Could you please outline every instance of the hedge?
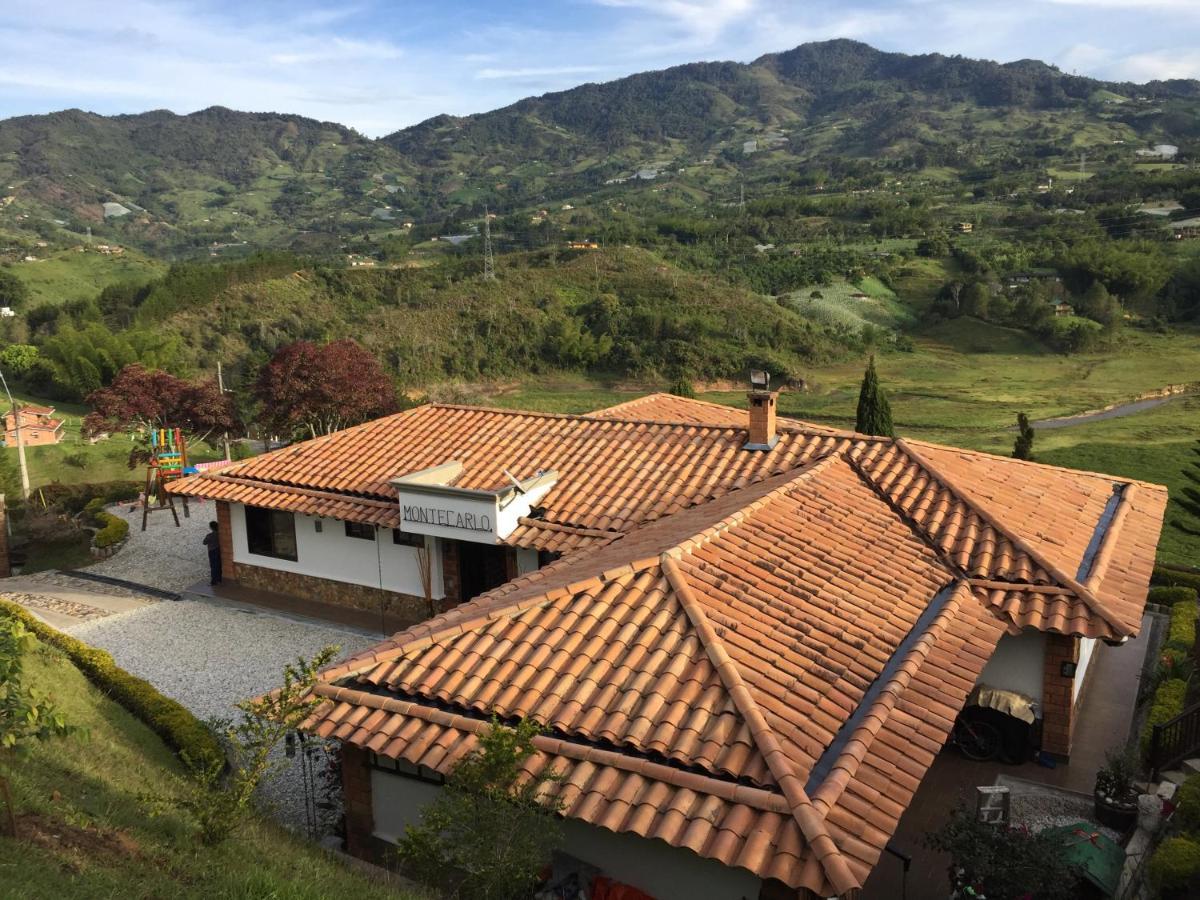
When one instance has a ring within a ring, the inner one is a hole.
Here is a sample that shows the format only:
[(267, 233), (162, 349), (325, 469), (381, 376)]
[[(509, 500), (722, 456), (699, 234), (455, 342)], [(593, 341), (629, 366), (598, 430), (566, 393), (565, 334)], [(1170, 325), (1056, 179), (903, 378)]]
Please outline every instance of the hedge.
[(1149, 881), (1165, 897), (1188, 896), (1196, 896), (1189, 892), (1194, 889), (1200, 876), (1200, 844), (1186, 837), (1173, 837), (1164, 841), (1151, 857), (1148, 868)]
[(1190, 652), (1195, 644), (1197, 614), (1200, 610), (1194, 602), (1192, 603), (1179, 603), (1171, 607), (1168, 631), (1165, 643), (1166, 647)]
[(1147, 602), (1163, 606), (1173, 606), (1179, 603), (1190, 602), (1196, 605), (1199, 593), (1194, 588), (1178, 586), (1158, 586), (1150, 589)]
[(0, 599), (0, 614), (20, 621), (43, 642), (63, 651), (92, 684), (147, 725), (173, 749), (196, 760), (222, 758), (223, 750), (215, 735), (185, 707), (162, 694), (148, 682), (130, 674), (116, 665), (110, 654), (53, 629), (18, 605)]
[(1179, 587), (1188, 587), (1200, 592), (1200, 572), (1193, 572), (1159, 566), (1153, 570), (1151, 584), (1156, 586)]
[(94, 498), (103, 498), (104, 504), (136, 500), (141, 493), (141, 485), (134, 481), (112, 481), (108, 482), (86, 483), (66, 485), (56, 481), (37, 489), (47, 505), (56, 507), (72, 515), (79, 514)]
[(1153, 725), (1162, 724), (1180, 714), (1184, 708), (1187, 690), (1187, 681), (1177, 678), (1163, 680), (1155, 692), (1149, 713), (1141, 735), (1141, 750), (1144, 757), (1149, 753)]
[(95, 516), (96, 520), (103, 525), (95, 534), (92, 543), (97, 548), (103, 549), (119, 543), (127, 538), (129, 531), (129, 525), (127, 521), (110, 513), (103, 511), (98, 511)]
[(1180, 787), (1175, 797), (1176, 809), (1173, 818), (1173, 823), (1183, 832), (1190, 833), (1200, 836), (1200, 775), (1193, 775), (1188, 777)]

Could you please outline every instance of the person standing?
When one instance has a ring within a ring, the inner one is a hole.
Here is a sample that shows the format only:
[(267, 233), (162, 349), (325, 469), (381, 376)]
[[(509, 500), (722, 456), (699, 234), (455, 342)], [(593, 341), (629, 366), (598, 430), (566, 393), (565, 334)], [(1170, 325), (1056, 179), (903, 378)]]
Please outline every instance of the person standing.
[(222, 562), (218, 521), (210, 521), (210, 530), (203, 540), (205, 546), (207, 550), (210, 568), (210, 585), (215, 586), (222, 582)]

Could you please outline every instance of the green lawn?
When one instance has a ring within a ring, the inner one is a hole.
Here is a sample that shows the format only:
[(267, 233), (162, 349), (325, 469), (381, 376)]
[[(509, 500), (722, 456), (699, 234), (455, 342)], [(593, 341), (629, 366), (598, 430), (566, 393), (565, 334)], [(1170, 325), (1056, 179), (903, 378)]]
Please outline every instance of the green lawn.
[[(87, 408), (80, 404), (64, 403), (34, 396), (16, 389), (14, 395), (18, 402), (55, 407), (58, 417), (64, 419), (64, 437), (60, 444), (25, 448), (30, 472), (30, 483), (33, 488), (57, 481), (66, 484), (120, 480), (144, 480), (145, 468), (128, 469), (128, 457), (134, 445), (127, 434), (116, 434), (106, 440), (91, 444), (82, 438), (80, 428)], [(189, 448), (189, 458), (195, 462), (217, 459), (221, 453), (206, 445)], [(0, 453), (11, 454), (15, 465), (16, 448), (0, 446)]]
[(0, 836), (0, 895), (27, 900), (150, 900), (154, 898), (321, 900), (332, 897), (401, 900), (419, 895), (389, 887), (345, 866), (263, 818), (254, 817), (247, 828), (218, 848), (201, 847), (187, 823), (174, 814), (150, 817), (144, 795), (166, 795), (178, 789), (179, 763), (154, 733), (95, 688), (57, 650), (41, 645), (26, 657), (27, 683), (52, 695), (69, 723), (84, 727), (87, 732), (37, 747), (30, 757), (14, 764), (13, 790), (19, 812), (22, 841)]

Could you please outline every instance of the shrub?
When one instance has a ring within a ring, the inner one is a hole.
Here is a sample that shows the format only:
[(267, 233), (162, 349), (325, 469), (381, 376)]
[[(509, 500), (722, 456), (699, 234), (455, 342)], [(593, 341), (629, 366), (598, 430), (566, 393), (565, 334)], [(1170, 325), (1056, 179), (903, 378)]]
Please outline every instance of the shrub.
[(1064, 858), (1060, 840), (1045, 832), (1033, 832), (1026, 828), (996, 826), (981, 822), (973, 812), (960, 805), (939, 830), (926, 835), (926, 846), (949, 854), (951, 859), (950, 873), (952, 893), (956, 896), (984, 896), (1002, 899), (1033, 896), (1043, 900), (1069, 900), (1078, 896), (1078, 869)]
[(62, 459), (64, 464), (76, 468), (83, 469), (87, 467), (89, 460), (87, 454), (82, 452), (76, 452), (64, 455)]
[(139, 496), (140, 486), (134, 481), (113, 481), (109, 482), (88, 483), (67, 485), (57, 482), (39, 488), (39, 492), (48, 506), (54, 507), (70, 515), (79, 514), (94, 498), (103, 498), (105, 504), (135, 499)]
[(1156, 586), (1149, 591), (1148, 602), (1162, 606), (1171, 606), (1189, 601), (1193, 604), (1197, 603), (1198, 592), (1196, 588), (1181, 586)]
[(1187, 690), (1187, 682), (1177, 678), (1164, 680), (1155, 693), (1149, 713), (1141, 735), (1141, 749), (1144, 757), (1149, 751), (1152, 730), (1154, 725), (1163, 723), (1177, 716), (1184, 708)]
[(94, 534), (93, 545), (98, 548), (103, 549), (118, 544), (127, 538), (129, 531), (129, 526), (127, 521), (108, 512), (100, 511), (96, 516), (96, 520), (102, 523), (102, 527)]
[(1194, 573), (1166, 567), (1160, 566), (1154, 569), (1152, 574), (1151, 583), (1156, 586), (1187, 587), (1200, 591), (1200, 573)]
[(530, 776), (524, 766), (535, 751), (534, 740), (539, 732), (537, 724), (525, 719), (510, 729), (493, 720), (491, 728), (479, 736), (478, 747), (456, 765), (443, 790), (422, 812), (420, 824), (408, 826), (397, 851), (408, 872), (450, 896), (513, 900), (530, 896), (538, 874), (562, 839), (562, 827), (555, 815), (561, 808), (559, 800), (541, 796), (548, 782), (559, 778), (545, 769)]
[(0, 615), (19, 620), (44, 643), (55, 647), (64, 652), (91, 683), (142, 721), (174, 749), (195, 759), (224, 759), (221, 745), (211, 731), (181, 704), (163, 695), (149, 683), (126, 672), (117, 666), (109, 654), (62, 633), (43, 623), (21, 607), (0, 599)]
[(1200, 837), (1200, 775), (1193, 775), (1188, 777), (1180, 788), (1175, 799), (1177, 806), (1173, 819), (1174, 824), (1178, 825), (1181, 831)]
[(1173, 837), (1164, 841), (1151, 857), (1148, 870), (1150, 881), (1158, 891), (1167, 896), (1195, 896), (1190, 891), (1200, 879), (1200, 844), (1186, 837)]
[(1196, 604), (1183, 602), (1175, 604), (1171, 610), (1166, 645), (1167, 649), (1178, 649), (1189, 653), (1195, 644), (1196, 622), (1198, 609)]

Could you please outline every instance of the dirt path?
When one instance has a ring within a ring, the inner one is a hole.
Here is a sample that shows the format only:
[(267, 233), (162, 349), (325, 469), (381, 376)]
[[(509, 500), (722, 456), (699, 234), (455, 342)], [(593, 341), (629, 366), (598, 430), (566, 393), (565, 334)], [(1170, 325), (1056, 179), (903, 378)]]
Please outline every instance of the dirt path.
[(1035, 421), (1030, 424), (1036, 429), (1051, 430), (1069, 427), (1090, 422), (1118, 418), (1134, 414), (1160, 406), (1164, 404), (1194, 396), (1196, 394), (1178, 394), (1166, 397), (1157, 397), (1133, 401), (1103, 410)]

